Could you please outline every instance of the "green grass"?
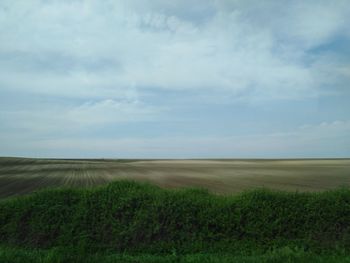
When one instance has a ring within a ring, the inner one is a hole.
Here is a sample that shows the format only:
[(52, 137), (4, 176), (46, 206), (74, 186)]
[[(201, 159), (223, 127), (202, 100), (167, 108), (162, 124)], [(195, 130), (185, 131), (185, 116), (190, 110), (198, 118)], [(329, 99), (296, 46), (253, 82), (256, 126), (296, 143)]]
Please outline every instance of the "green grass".
[[(0, 262), (21, 262), (15, 258), (35, 259), (39, 262), (68, 262), (64, 257), (78, 257), (87, 253), (92, 253), (87, 262), (96, 262), (103, 257), (103, 262), (304, 262), (349, 262), (350, 236), (350, 189), (342, 189), (319, 193), (292, 193), (263, 190), (250, 191), (234, 196), (219, 196), (211, 194), (205, 190), (192, 189), (180, 190), (165, 190), (152, 185), (127, 181), (118, 181), (108, 185), (90, 189), (59, 189), (45, 190), (26, 196), (7, 199), (0, 201), (0, 242), (4, 245), (0, 250)], [(56, 261), (49, 261), (50, 256)], [(71, 262), (79, 262), (77, 258)]]
[(205, 254), (201, 253), (195, 254), (178, 255), (174, 254), (166, 255), (138, 254), (139, 255), (117, 254), (108, 253), (90, 254), (79, 253), (66, 249), (58, 248), (47, 250), (32, 250), (4, 247), (0, 247), (0, 262), (5, 263), (57, 263), (66, 263), (70, 262), (79, 263), (98, 263), (102, 262), (109, 263), (115, 262), (122, 263), (135, 263), (139, 262), (146, 263), (179, 263), (183, 262), (196, 263), (227, 263), (231, 262), (238, 263), (271, 263), (275, 262), (288, 263), (296, 262), (294, 263), (350, 263), (350, 257), (343, 253), (334, 253), (331, 255), (321, 255), (294, 248), (286, 247), (269, 251), (263, 254), (242, 255), (222, 254)]

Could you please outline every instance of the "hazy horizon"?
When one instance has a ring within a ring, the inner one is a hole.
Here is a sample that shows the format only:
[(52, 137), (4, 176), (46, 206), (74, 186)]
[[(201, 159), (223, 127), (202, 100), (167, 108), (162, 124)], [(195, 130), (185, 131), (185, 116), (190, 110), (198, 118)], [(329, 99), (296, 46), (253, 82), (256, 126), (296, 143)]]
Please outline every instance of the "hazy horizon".
[(169, 2), (157, 0), (140, 1), (56, 0), (2, 0), (0, 7), (0, 156), (63, 158), (149, 158), (153, 159), (188, 158), (266, 158), (350, 158), (350, 151), (350, 1), (297, 1), (177, 0)]

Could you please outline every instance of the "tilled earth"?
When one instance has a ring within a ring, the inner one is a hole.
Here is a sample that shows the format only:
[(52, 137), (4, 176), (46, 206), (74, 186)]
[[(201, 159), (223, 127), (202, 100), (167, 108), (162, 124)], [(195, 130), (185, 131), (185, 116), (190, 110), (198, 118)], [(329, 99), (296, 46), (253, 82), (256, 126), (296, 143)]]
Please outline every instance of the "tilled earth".
[(0, 198), (28, 193), (42, 188), (63, 186), (76, 187), (88, 187), (102, 184), (121, 179), (128, 179), (151, 182), (165, 188), (186, 187), (204, 187), (213, 192), (222, 194), (235, 193), (248, 189), (263, 187), (273, 189), (295, 191), (317, 191), (331, 189), (344, 186), (350, 186), (350, 159), (253, 159), (171, 160), (149, 160), (97, 159), (43, 159), (9, 158), (2, 157), (0, 161)]

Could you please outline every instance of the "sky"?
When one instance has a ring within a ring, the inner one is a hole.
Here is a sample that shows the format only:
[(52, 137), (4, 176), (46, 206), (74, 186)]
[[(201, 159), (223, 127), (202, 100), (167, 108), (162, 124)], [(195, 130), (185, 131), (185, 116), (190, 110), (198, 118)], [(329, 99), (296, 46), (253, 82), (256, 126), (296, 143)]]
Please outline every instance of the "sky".
[(112, 0), (0, 0), (0, 156), (87, 158), (307, 158), (350, 157), (350, 2), (346, 0), (276, 0), (272, 1), (248, 0)]

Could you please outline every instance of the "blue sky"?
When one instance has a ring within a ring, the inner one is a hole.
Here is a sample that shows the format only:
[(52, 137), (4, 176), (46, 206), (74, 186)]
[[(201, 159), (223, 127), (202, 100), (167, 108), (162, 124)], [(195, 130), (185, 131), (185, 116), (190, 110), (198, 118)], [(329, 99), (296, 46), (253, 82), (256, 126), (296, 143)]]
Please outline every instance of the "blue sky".
[(329, 1), (309, 0), (280, 1), (226, 0), (176, 0), (172, 1), (150, 0), (101, 1), (97, 0), (45, 0), (0, 0), (0, 156), (53, 157), (148, 158), (287, 158), (314, 157), (350, 157), (350, 3), (346, 0)]

